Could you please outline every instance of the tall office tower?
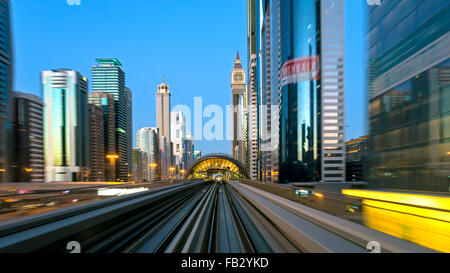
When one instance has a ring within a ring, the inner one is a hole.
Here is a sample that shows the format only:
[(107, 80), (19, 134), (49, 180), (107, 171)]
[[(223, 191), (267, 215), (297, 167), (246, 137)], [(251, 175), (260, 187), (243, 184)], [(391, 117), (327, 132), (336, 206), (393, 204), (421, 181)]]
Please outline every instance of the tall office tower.
[(158, 170), (160, 168), (159, 149), (159, 136), (158, 129), (154, 127), (145, 127), (137, 131), (137, 136), (136, 143), (138, 149), (142, 150), (142, 152), (146, 154), (147, 163), (148, 163), (146, 167), (147, 171), (147, 177), (145, 177), (145, 180), (150, 181), (155, 181), (159, 179)]
[(243, 137), (242, 142), (243, 140), (243, 162), (242, 162), (245, 167), (248, 168), (249, 162), (249, 148), (248, 144), (249, 136), (249, 109), (248, 104), (249, 100), (248, 87), (246, 84), (243, 99), (243, 128), (242, 133)]
[(247, 41), (248, 51), (247, 49), (248, 56), (247, 60), (248, 66), (248, 79), (247, 83), (248, 89), (248, 135), (246, 140), (246, 144), (248, 151), (247, 159), (248, 163), (247, 167), (249, 172), (250, 179), (255, 180), (257, 179), (257, 165), (259, 149), (258, 148), (258, 96), (256, 88), (256, 59), (257, 55), (256, 48), (256, 4), (255, 0), (247, 0)]
[(89, 182), (100, 182), (105, 181), (106, 175), (105, 177), (106, 168), (105, 159), (106, 155), (105, 150), (105, 138), (104, 127), (103, 112), (101, 107), (97, 105), (88, 103), (89, 116), (90, 140), (89, 147), (90, 169)]
[(88, 95), (88, 103), (96, 105), (101, 107), (103, 119), (104, 149), (104, 153), (103, 158), (105, 162), (105, 181), (116, 181), (116, 174), (115, 172), (116, 166), (111, 166), (112, 163), (115, 164), (116, 162), (111, 162), (111, 159), (107, 156), (112, 156), (116, 154), (115, 133), (115, 111), (114, 96), (115, 95), (101, 92), (94, 92)]
[(170, 177), (171, 160), (172, 160), (170, 152), (170, 141), (165, 136), (161, 136), (159, 139), (160, 160), (160, 177), (162, 181), (168, 180)]
[(271, 105), (271, 69), (270, 26), (270, 5), (268, 4), (265, 8), (264, 22), (261, 28), (261, 55), (260, 59), (261, 67), (261, 97), (260, 118), (261, 122), (260, 131), (260, 146), (261, 162), (260, 181), (271, 181), (272, 171), (272, 154), (271, 131), (271, 118), (272, 114)]
[(170, 100), (171, 95), (169, 90), (169, 86), (165, 84), (163, 79), (162, 84), (158, 85), (158, 90), (156, 94), (156, 101), (157, 123), (157, 127), (159, 131), (161, 137), (166, 137), (169, 142), (171, 140), (170, 129), (171, 129), (170, 118), (171, 105)]
[(12, 60), (12, 52), (10, 14), (10, 0), (0, 0), (0, 62), (0, 75), (1, 73), (0, 82), (0, 182), (8, 182), (12, 177), (10, 169), (11, 161), (13, 154), (12, 136), (13, 132), (10, 120), (11, 119), (12, 103), (12, 81), (13, 77)]
[(87, 96), (88, 83), (86, 78), (81, 75), (76, 71), (61, 69), (45, 71), (41, 73), (44, 104), (44, 145), (45, 167), (45, 182), (59, 181), (64, 182), (77, 182), (86, 180), (89, 169), (89, 128)]
[(345, 0), (321, 0), (321, 27), (320, 31), (321, 35), (321, 73), (320, 77), (321, 81), (321, 98), (322, 102), (321, 109), (322, 122), (321, 129), (321, 138), (322, 145), (321, 158), (321, 180), (325, 182), (344, 182), (346, 177), (345, 172), (346, 161), (345, 142), (345, 70), (344, 66), (345, 62)]
[(392, 0), (382, 2), (382, 5), (369, 8), (368, 48), (369, 66), (369, 78), (370, 156), (369, 186), (376, 188), (390, 188), (411, 190), (449, 192), (450, 188), (449, 178), (450, 172), (450, 102), (450, 16), (450, 2), (445, 0), (414, 0), (408, 1)]
[(171, 112), (171, 141), (173, 145), (174, 166), (176, 167), (178, 171), (185, 168), (183, 165), (183, 156), (185, 152), (184, 146), (186, 138), (186, 118), (180, 110), (176, 112)]
[(133, 115), (132, 110), (132, 92), (130, 88), (126, 88), (127, 94), (127, 142), (128, 158), (131, 159), (127, 162), (128, 166), (128, 176), (130, 177), (133, 171), (134, 156), (133, 145), (133, 128), (132, 119)]
[[(272, 158), (272, 180), (280, 182), (308, 181), (345, 182), (344, 103), (344, 54), (345, 0), (289, 0), (285, 1), (273, 0), (268, 8), (268, 0), (257, 4), (257, 14), (262, 17), (256, 21), (261, 22), (257, 27), (257, 45), (261, 46), (265, 40), (262, 25), (265, 16), (270, 16), (270, 73), (271, 103), (273, 107), (279, 107), (279, 117), (272, 118), (272, 146), (276, 148)], [(261, 62), (257, 62), (257, 72), (262, 71)]]
[(160, 166), (161, 178), (169, 179), (167, 174), (170, 171), (163, 168), (170, 168), (172, 163), (172, 155), (171, 132), (171, 125), (170, 123), (171, 117), (170, 113), (171, 109), (171, 105), (170, 100), (171, 96), (168, 85), (166, 85), (163, 78), (162, 84), (158, 85), (158, 89), (156, 95), (156, 106), (157, 122), (157, 126), (159, 133), (160, 141), (164, 138), (164, 142), (159, 145), (165, 147), (160, 149), (160, 156), (161, 162)]
[(111, 94), (114, 96), (115, 111), (115, 154), (119, 156), (116, 166), (116, 180), (123, 181), (128, 181), (129, 175), (129, 169), (132, 159), (133, 158), (129, 158), (130, 154), (128, 125), (129, 121), (128, 97), (129, 95), (125, 85), (125, 74), (121, 67), (122, 65), (118, 59), (96, 59), (98, 65), (94, 65), (92, 68), (92, 92), (101, 92)]
[(245, 94), (245, 70), (243, 69), (239, 55), (239, 53), (237, 53), (234, 66), (231, 73), (232, 104), (233, 108), (232, 131), (232, 156), (244, 164), (244, 147), (243, 124), (244, 120), (243, 115), (243, 102)]
[(11, 182), (44, 182), (44, 151), (43, 128), (43, 103), (41, 99), (35, 95), (17, 92), (14, 92), (14, 102), (13, 119), (12, 119), (14, 131), (14, 156), (12, 162), (11, 170), (13, 178), (11, 178)]
[(278, 114), (271, 116), (271, 136), (272, 154), (271, 163), (272, 165), (271, 182), (279, 182), (280, 160), (280, 130), (281, 94), (281, 49), (278, 48), (281, 44), (280, 1), (270, 1), (270, 20), (271, 24), (270, 33), (270, 42), (271, 46), (270, 51), (270, 64), (272, 69), (270, 74), (271, 98), (271, 109), (273, 112)]

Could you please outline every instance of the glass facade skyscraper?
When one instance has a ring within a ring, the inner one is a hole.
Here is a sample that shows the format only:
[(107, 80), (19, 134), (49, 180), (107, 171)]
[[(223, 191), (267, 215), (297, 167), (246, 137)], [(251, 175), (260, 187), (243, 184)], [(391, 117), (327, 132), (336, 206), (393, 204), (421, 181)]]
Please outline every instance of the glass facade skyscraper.
[[(308, 182), (312, 181), (339, 182), (345, 181), (344, 105), (345, 90), (344, 81), (344, 52), (345, 0), (274, 0), (270, 1), (260, 1), (259, 21), (261, 26), (257, 32), (257, 45), (260, 45), (260, 58), (270, 54), (270, 67), (262, 74), (266, 60), (262, 59), (258, 73), (270, 78), (271, 109), (278, 107), (278, 115), (274, 115), (272, 110), (271, 135), (272, 147), (274, 147), (272, 159), (272, 180), (276, 182)], [(270, 84), (261, 80), (263, 102), (269, 100), (263, 96)], [(265, 20), (265, 16), (270, 16), (270, 20)], [(269, 28), (262, 23), (270, 24)], [(270, 43), (265, 42), (269, 39)]]
[(368, 50), (369, 63), (370, 135), (369, 179), (371, 187), (446, 192), (450, 191), (450, 31), (450, 2), (446, 0), (412, 0), (408, 1), (390, 0), (369, 9)]
[(129, 124), (131, 119), (128, 117), (130, 112), (129, 107), (129, 100), (131, 93), (125, 88), (125, 73), (121, 68), (122, 64), (116, 59), (96, 59), (98, 65), (94, 65), (92, 68), (92, 92), (102, 92), (114, 95), (115, 113), (115, 140), (116, 148), (115, 152), (119, 157), (116, 169), (116, 180), (123, 181), (128, 181), (131, 172), (132, 156), (132, 145), (130, 147), (131, 135), (128, 131), (132, 128)]
[(12, 91), (12, 57), (10, 11), (10, 0), (0, 0), (0, 182), (8, 182), (12, 177), (9, 167), (12, 156), (12, 145), (8, 145), (12, 140), (12, 128), (10, 120), (11, 119)]
[(42, 81), (42, 90), (44, 101), (44, 141), (45, 173), (45, 181), (48, 182), (58, 181), (63, 182), (70, 182), (85, 181), (90, 166), (89, 157), (89, 127), (87, 103), (87, 92), (88, 86), (87, 79), (74, 70), (56, 70), (44, 71), (41, 73)]

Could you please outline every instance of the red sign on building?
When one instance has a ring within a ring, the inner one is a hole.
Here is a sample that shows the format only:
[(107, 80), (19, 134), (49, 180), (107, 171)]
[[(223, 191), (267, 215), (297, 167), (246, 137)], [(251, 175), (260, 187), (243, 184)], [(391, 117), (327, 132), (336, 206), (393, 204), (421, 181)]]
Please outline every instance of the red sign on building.
[(299, 58), (287, 61), (283, 66), (281, 73), (281, 85), (285, 85), (298, 82), (305, 81), (318, 80), (320, 77), (320, 56), (313, 56), (311, 57), (307, 57)]

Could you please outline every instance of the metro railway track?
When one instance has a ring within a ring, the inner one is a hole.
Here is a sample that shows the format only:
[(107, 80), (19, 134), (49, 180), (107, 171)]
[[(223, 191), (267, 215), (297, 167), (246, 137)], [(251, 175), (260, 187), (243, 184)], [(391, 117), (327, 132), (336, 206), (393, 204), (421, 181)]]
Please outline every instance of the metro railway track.
[(324, 214), (239, 183), (233, 182), (222, 184), (191, 181), (186, 183), (110, 199), (66, 209), (0, 225), (0, 253), (52, 253), (71, 252), (67, 249), (69, 241), (79, 243), (81, 253), (288, 253), (311, 252), (367, 252), (364, 244), (375, 237), (386, 245), (386, 252), (412, 251), (417, 252), (426, 250), (361, 226)]
[[(233, 253), (249, 253), (262, 252), (266, 253), (284, 249), (274, 239), (269, 244), (257, 229), (249, 230), (244, 227), (242, 221), (249, 221), (250, 217), (254, 217), (255, 210), (248, 216), (249, 210), (242, 209), (244, 200), (238, 201), (237, 193), (228, 186), (213, 183), (188, 192), (184, 195), (175, 197), (158, 206), (142, 212), (121, 223), (85, 240), (79, 241), (85, 252), (90, 253), (100, 252), (105, 253)], [(291, 245), (289, 250), (297, 250)], [(288, 244), (286, 238), (283, 243)]]
[[(76, 241), (81, 245), (81, 252), (86, 253), (256, 253), (260, 252), (265, 253), (288, 250), (288, 252), (297, 252), (299, 251), (280, 234), (277, 239), (272, 238), (274, 229), (269, 231), (266, 226), (269, 222), (260, 214), (234, 190), (229, 185), (220, 185), (216, 183), (209, 183), (190, 187), (176, 194), (170, 194), (127, 213), (74, 233), (57, 241), (36, 249), (32, 252), (47, 253), (69, 252), (66, 248), (67, 242)], [(284, 239), (280, 245), (280, 237)]]

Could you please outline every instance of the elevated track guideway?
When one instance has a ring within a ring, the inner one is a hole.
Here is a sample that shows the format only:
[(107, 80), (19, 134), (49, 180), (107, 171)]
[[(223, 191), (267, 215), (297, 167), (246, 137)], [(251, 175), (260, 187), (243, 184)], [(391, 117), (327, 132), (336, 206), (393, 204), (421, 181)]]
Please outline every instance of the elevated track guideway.
[(189, 182), (113, 198), (14, 220), (0, 225), (0, 253), (19, 253), (28, 252), (51, 253), (69, 252), (67, 245), (72, 242), (79, 244), (81, 253), (273, 253), (326, 252), (370, 252), (366, 248), (368, 241), (376, 240), (381, 244), (383, 252), (429, 252), (430, 250), (359, 225), (314, 210), (236, 182), (222, 184), (191, 181)]

